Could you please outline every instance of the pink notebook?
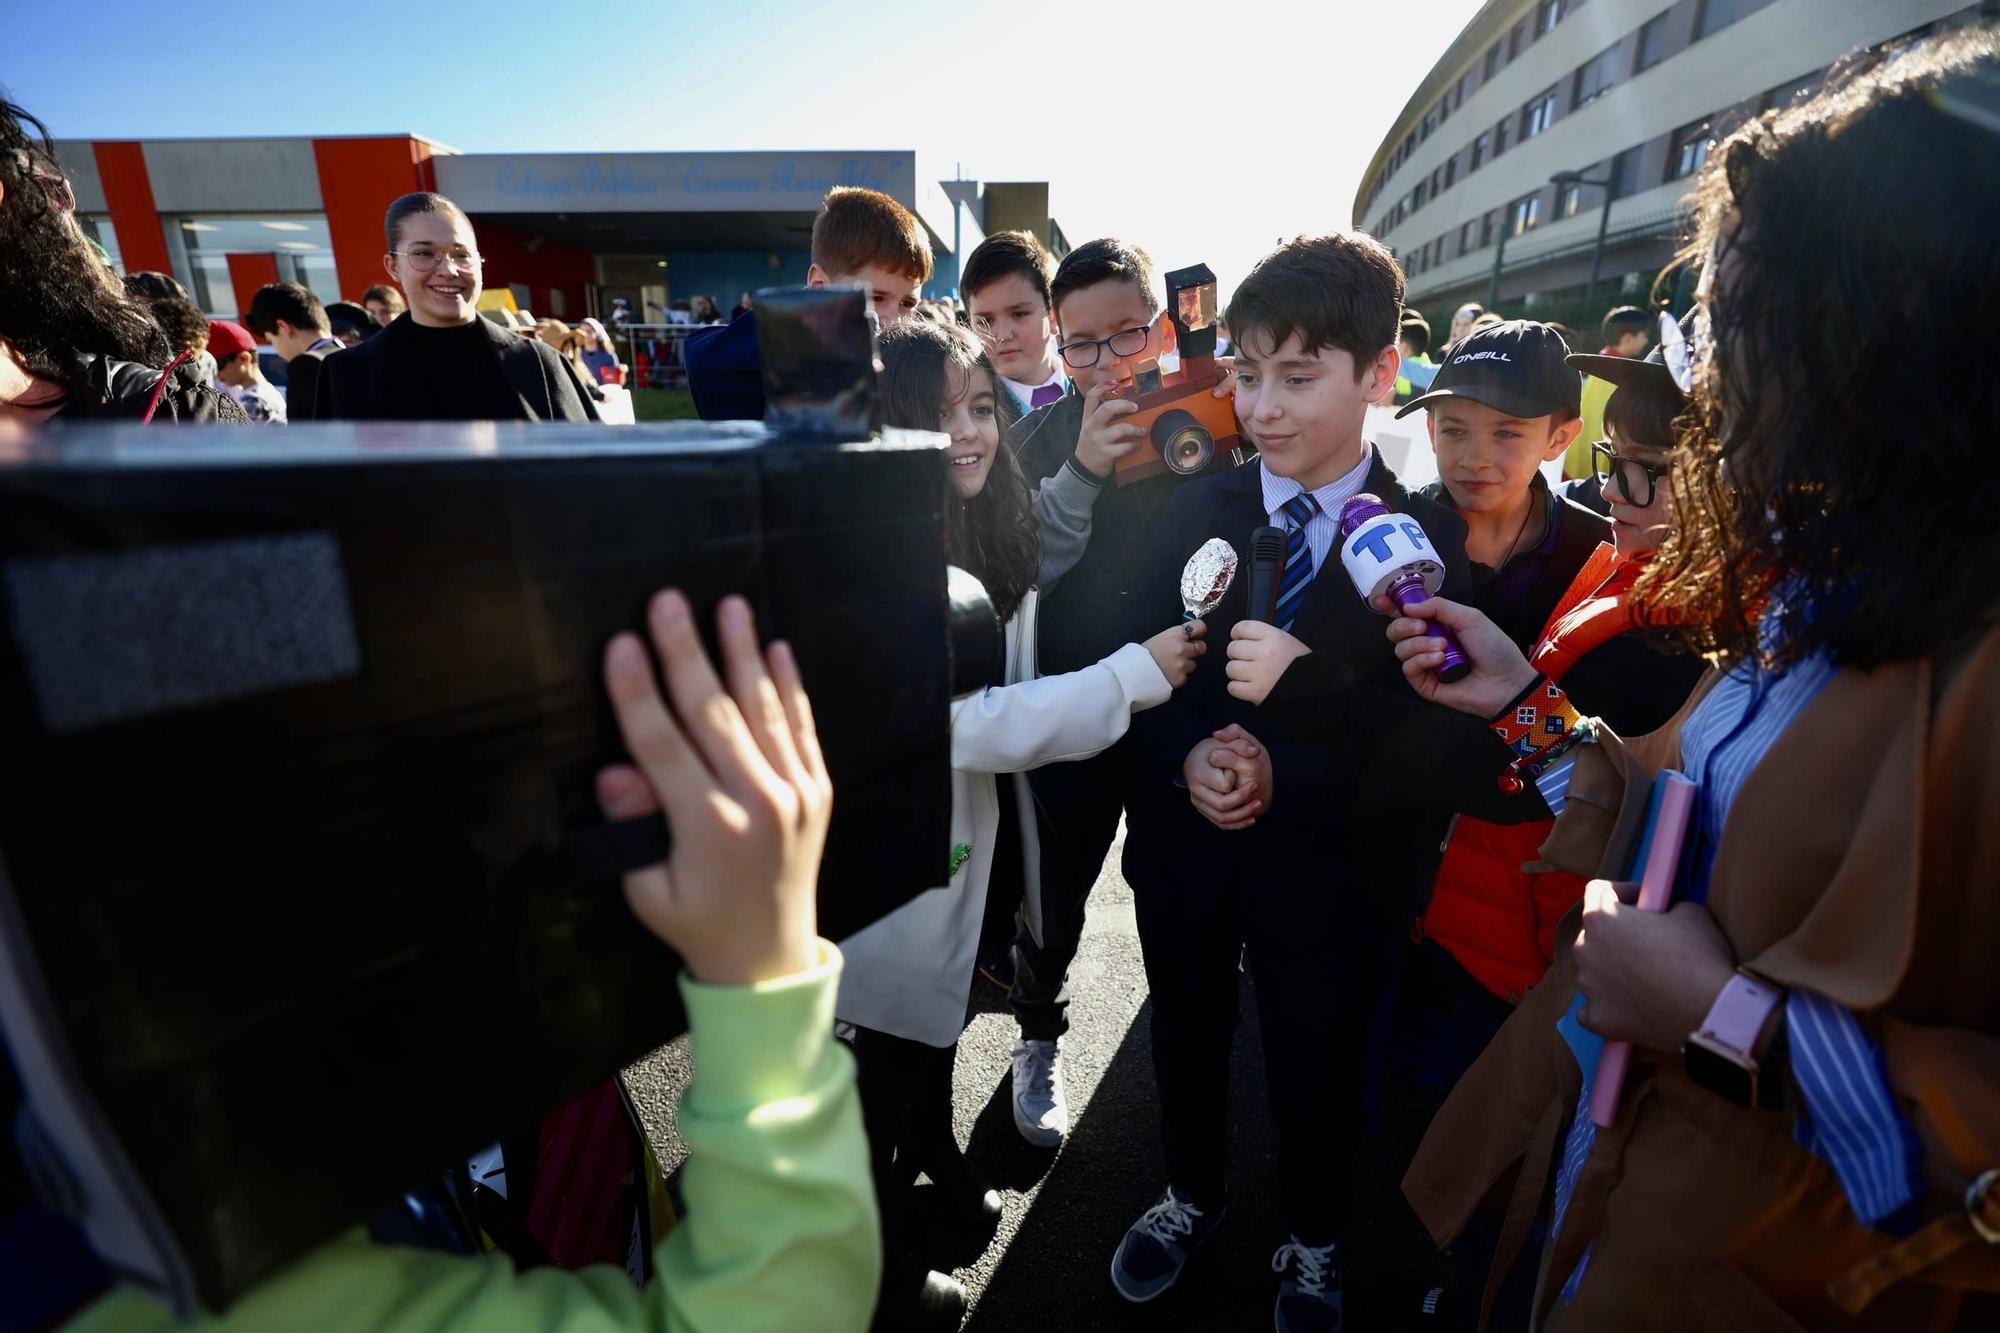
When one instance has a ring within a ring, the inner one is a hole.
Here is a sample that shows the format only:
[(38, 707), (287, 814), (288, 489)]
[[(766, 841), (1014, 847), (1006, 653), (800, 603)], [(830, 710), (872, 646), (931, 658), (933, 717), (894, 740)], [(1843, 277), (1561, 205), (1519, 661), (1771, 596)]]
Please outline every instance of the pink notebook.
[[(1635, 860), (1635, 869), (1641, 868), (1637, 908), (1651, 912), (1665, 911), (1671, 902), (1675, 880), (1695, 802), (1696, 783), (1681, 772), (1664, 769), (1655, 777), (1646, 832)], [(1630, 1042), (1614, 1041), (1606, 1043), (1596, 1069), (1590, 1100), (1590, 1117), (1599, 1127), (1608, 1127), (1615, 1119), (1631, 1054)]]

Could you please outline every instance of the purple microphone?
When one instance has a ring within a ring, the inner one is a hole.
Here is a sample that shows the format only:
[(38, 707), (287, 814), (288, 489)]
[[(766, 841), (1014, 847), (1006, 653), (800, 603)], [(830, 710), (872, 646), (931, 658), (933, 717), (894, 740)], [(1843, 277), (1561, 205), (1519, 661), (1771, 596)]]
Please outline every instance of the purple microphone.
[[(1425, 600), (1442, 586), (1444, 567), (1420, 525), (1408, 515), (1391, 512), (1374, 494), (1360, 493), (1344, 502), (1338, 519), (1342, 564), (1365, 602), (1384, 595), (1400, 608)], [(1427, 634), (1442, 646), (1445, 656), (1437, 674), (1440, 680), (1449, 684), (1467, 676), (1472, 665), (1448, 627), (1429, 620)]]

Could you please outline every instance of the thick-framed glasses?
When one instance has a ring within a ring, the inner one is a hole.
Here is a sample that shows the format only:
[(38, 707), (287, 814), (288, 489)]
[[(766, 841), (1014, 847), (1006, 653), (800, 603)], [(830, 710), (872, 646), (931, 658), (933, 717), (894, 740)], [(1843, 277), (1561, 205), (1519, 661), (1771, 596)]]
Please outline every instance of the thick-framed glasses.
[(420, 274), (434, 271), (448, 259), (458, 270), (470, 272), (478, 269), (482, 261), (481, 256), (460, 247), (447, 251), (420, 248), (409, 251), (391, 253), (408, 261), (412, 269)]
[[(1606, 486), (1615, 474), (1619, 488), (1629, 503), (1638, 508), (1646, 508), (1654, 502), (1658, 480), (1669, 472), (1668, 466), (1650, 464), (1616, 454), (1607, 440), (1599, 440), (1591, 446), (1592, 470), (1601, 487)], [(1644, 475), (1644, 493), (1642, 499), (1634, 483), (1631, 469), (1636, 469)]]
[(1151, 325), (1142, 325), (1118, 331), (1104, 339), (1080, 339), (1062, 344), (1059, 350), (1065, 364), (1075, 370), (1087, 369), (1097, 364), (1104, 350), (1108, 349), (1114, 358), (1129, 358), (1144, 351)]

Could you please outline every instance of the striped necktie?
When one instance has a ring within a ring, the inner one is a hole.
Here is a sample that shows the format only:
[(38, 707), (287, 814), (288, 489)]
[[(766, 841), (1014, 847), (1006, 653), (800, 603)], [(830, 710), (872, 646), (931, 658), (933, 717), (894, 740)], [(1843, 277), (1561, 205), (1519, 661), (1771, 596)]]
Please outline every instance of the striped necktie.
[(1280, 511), (1286, 521), (1285, 562), (1282, 573), (1277, 603), (1276, 616), (1278, 629), (1289, 630), (1296, 618), (1313, 576), (1311, 547), (1306, 534), (1307, 523), (1320, 511), (1320, 505), (1310, 492), (1302, 492), (1283, 503)]

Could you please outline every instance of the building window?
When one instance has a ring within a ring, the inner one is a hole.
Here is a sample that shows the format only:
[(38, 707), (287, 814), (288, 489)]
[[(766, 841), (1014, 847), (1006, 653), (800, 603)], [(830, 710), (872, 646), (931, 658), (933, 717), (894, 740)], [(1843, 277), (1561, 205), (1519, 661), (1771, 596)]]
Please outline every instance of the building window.
[(1615, 67), (1618, 48), (1614, 45), (1577, 68), (1573, 77), (1572, 94), (1572, 109), (1582, 106), (1601, 96), (1611, 88), (1615, 79)]
[(1525, 19), (1515, 25), (1508, 35), (1508, 58), (1510, 62), (1517, 59), (1523, 46), (1527, 44), (1528, 36), (1528, 23)]
[(1522, 112), (1520, 138), (1524, 140), (1534, 137), (1549, 128), (1555, 118), (1557, 94), (1555, 88), (1552, 87), (1525, 104)]
[(1758, 108), (1759, 112), (1770, 110), (1782, 110), (1789, 106), (1797, 95), (1812, 88), (1818, 83), (1820, 76), (1818, 70), (1765, 92), (1759, 99)]
[(323, 214), (297, 214), (293, 215), (180, 217), (168, 224), (178, 233), (186, 259), (186, 270), (179, 274), (197, 305), (208, 314), (236, 319), (238, 306), (228, 268), (228, 256), (233, 253), (269, 254), (275, 258), (278, 280), (299, 282), (329, 300), (339, 294), (327, 221)]
[(1664, 56), (1666, 22), (1668, 15), (1663, 12), (1642, 26), (1637, 33), (1633, 71), (1635, 75), (1657, 64)]
[(1535, 37), (1539, 37), (1553, 31), (1566, 12), (1566, 0), (1540, 0), (1535, 16)]
[(1496, 221), (1496, 211), (1490, 210), (1480, 218), (1480, 235), (1479, 246), (1483, 249), (1493, 244)]
[(1427, 140), (1435, 130), (1437, 123), (1437, 113), (1434, 108), (1422, 121), (1418, 138), (1419, 143)]
[(1510, 117), (1499, 121), (1494, 130), (1494, 139), (1492, 156), (1496, 159), (1504, 153), (1508, 146), (1510, 125), (1512, 121)]
[(1540, 196), (1538, 191), (1518, 199), (1508, 206), (1508, 236), (1518, 236), (1538, 226)]
[(1483, 81), (1491, 81), (1495, 76), (1500, 66), (1501, 52), (1501, 44), (1497, 40), (1487, 51), (1484, 58), (1483, 75)]
[(1575, 216), (1580, 206), (1581, 185), (1577, 183), (1571, 182), (1558, 186), (1555, 198), (1554, 217), (1559, 220)]
[(1405, 158), (1414, 153), (1418, 140), (1414, 130), (1407, 135), (1403, 145), (1403, 154)]
[(1640, 148), (1634, 147), (1620, 152), (1613, 160), (1609, 176), (1612, 183), (1610, 192), (1613, 200), (1622, 199), (1638, 192), (1638, 173)]
[(1447, 189), (1454, 184), (1457, 171), (1457, 158), (1455, 154), (1444, 163), (1444, 185)]
[(1434, 199), (1442, 190), (1443, 169), (1441, 165), (1432, 172), (1430, 179), (1430, 194)]
[(1668, 181), (1678, 180), (1693, 175), (1704, 164), (1708, 152), (1710, 136), (1710, 123), (1706, 120), (1682, 128), (1672, 136), (1668, 157)]
[(1476, 221), (1469, 221), (1462, 225), (1459, 235), (1459, 250), (1461, 254), (1469, 253), (1474, 247), (1475, 228), (1479, 225)]
[(1419, 180), (1412, 191), (1410, 208), (1413, 213), (1422, 207), (1425, 201), (1428, 181)]
[(1741, 16), (1741, 0), (1698, 0), (1692, 36), (1692, 40), (1698, 41), (1730, 25)]
[(113, 270), (122, 277), (125, 271), (115, 229), (109, 215), (78, 214), (77, 219), (85, 235), (102, 248)]
[(1488, 153), (1489, 133), (1483, 132), (1473, 140), (1468, 167), (1468, 173), (1475, 171), (1483, 164)]

